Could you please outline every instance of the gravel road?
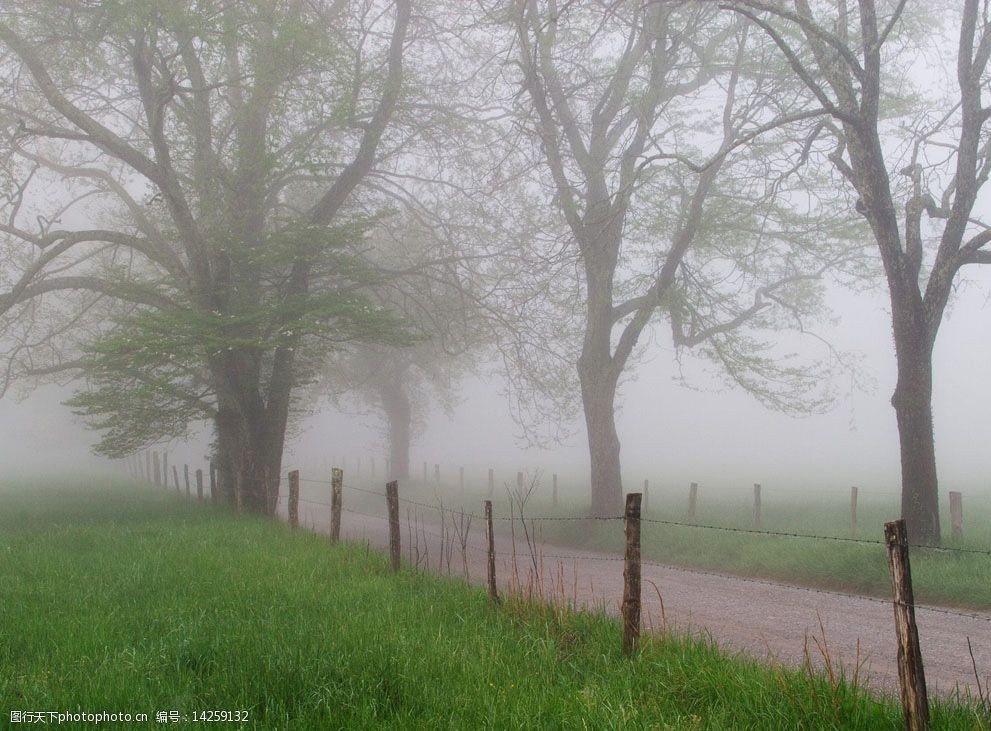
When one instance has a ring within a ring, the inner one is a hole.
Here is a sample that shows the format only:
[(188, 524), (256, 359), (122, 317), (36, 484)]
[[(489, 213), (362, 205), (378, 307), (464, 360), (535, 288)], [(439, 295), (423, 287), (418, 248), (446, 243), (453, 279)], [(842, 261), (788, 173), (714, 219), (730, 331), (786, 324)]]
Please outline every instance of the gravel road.
[[(896, 648), (891, 603), (867, 597), (833, 594), (775, 582), (752, 580), (673, 567), (644, 564), (642, 569), (645, 630), (660, 629), (663, 623), (675, 631), (708, 633), (722, 648), (794, 667), (803, 664), (807, 646), (813, 663), (821, 667), (824, 661), (818, 647), (824, 640), (834, 668), (842, 667), (849, 676), (859, 664), (861, 681), (879, 692), (897, 692)], [(969, 637), (983, 686), (991, 671), (991, 614), (965, 611), (966, 616), (946, 613), (939, 608), (920, 606), (916, 609), (929, 692), (948, 694), (957, 689), (976, 694), (976, 682), (968, 642)], [(562, 591), (581, 606), (603, 607), (617, 615), (622, 594), (622, 560), (619, 556), (542, 543), (536, 545), (545, 592)], [(386, 519), (345, 511), (342, 521), (342, 538), (384, 548), (389, 545)], [(465, 554), (470, 581), (483, 584), (485, 576), (485, 536), (481, 521), (475, 519), (468, 534)], [(497, 572), (501, 589), (507, 588), (512, 571), (512, 536), (504, 523), (496, 527)], [(440, 526), (429, 522), (421, 525), (420, 556), (426, 547), (430, 567), (437, 572), (441, 553)], [(303, 524), (324, 533), (329, 525), (329, 507), (304, 501), (299, 508)], [(530, 553), (517, 525), (515, 537), (518, 573), (523, 584), (534, 571)], [(457, 539), (449, 573), (464, 577), (466, 568)], [(403, 510), (402, 525), (403, 557), (410, 560), (410, 533)], [(446, 560), (442, 572), (448, 573)]]

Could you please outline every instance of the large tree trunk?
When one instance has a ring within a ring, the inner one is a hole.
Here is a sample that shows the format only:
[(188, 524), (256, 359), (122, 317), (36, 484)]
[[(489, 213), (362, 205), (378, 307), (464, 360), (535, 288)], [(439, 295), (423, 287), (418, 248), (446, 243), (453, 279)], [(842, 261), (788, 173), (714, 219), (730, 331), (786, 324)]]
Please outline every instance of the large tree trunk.
[(263, 514), (274, 514), (278, 499), (282, 457), (285, 433), (263, 412), (247, 418), (236, 409), (221, 408), (216, 419), (217, 445), (218, 488), (222, 500), (245, 511)]
[(594, 375), (581, 376), (584, 412), (589, 446), (591, 486), (591, 505), (593, 516), (606, 517), (620, 515), (623, 495), (620, 457), (620, 444), (615, 422), (615, 386)]
[(276, 349), (265, 395), (257, 355), (247, 351), (232, 350), (224, 353), (211, 365), (218, 391), (218, 410), (216, 420), (216, 454), (220, 495), (223, 500), (246, 511), (270, 515), (275, 513), (279, 494), (282, 460), (293, 377), (293, 352), (291, 348), (281, 347)]
[(932, 412), (932, 353), (939, 316), (931, 323), (927, 317), (927, 307), (919, 281), (923, 251), (920, 231), (907, 225), (903, 244), (880, 139), (875, 129), (868, 132), (863, 128), (847, 129), (852, 165), (858, 176), (857, 189), (861, 197), (860, 204), (873, 231), (883, 263), (890, 298), (898, 377), (891, 403), (895, 409), (899, 434), (902, 477), (902, 516), (906, 521), (909, 538), (913, 543), (936, 544), (940, 539), (938, 491)]
[(899, 434), (902, 477), (902, 516), (906, 522), (909, 538), (913, 543), (938, 544), (940, 540), (938, 489), (932, 410), (932, 374), (931, 351), (924, 339), (903, 334), (899, 337), (896, 331), (898, 381), (891, 402), (895, 409)]
[(395, 380), (381, 384), (379, 388), (381, 403), (388, 422), (390, 457), (390, 479), (405, 479), (409, 477), (411, 430), (412, 413), (410, 401), (401, 377)]
[[(615, 401), (618, 379), (625, 363), (617, 363), (613, 355), (612, 335), (613, 327), (613, 277), (617, 265), (621, 234), (619, 230), (604, 230), (595, 225), (595, 235), (589, 235), (583, 251), (587, 289), (586, 318), (582, 351), (577, 364), (590, 455), (591, 505), (593, 515), (600, 517), (622, 515), (623, 495), (620, 456), (620, 444), (615, 421)], [(589, 215), (590, 221), (599, 221), (607, 216), (601, 212)], [(616, 228), (615, 220), (610, 218), (609, 228)]]

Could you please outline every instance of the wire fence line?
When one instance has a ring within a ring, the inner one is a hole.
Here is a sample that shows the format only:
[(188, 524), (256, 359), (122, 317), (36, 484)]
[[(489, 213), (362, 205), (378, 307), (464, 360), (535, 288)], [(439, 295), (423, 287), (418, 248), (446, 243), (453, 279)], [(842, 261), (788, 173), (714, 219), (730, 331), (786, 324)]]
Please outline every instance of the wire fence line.
[[(645, 559), (641, 559), (644, 565), (705, 577), (736, 580), (751, 584), (796, 590), (812, 594), (862, 600), (891, 606), (892, 599), (863, 594), (852, 593), (715, 571)], [(885, 542), (877, 540), (747, 529), (644, 518), (640, 518), (642, 522), (712, 530), (725, 530), (742, 533), (782, 537), (837, 541), (883, 546)], [(538, 560), (548, 559), (573, 562), (613, 562), (624, 561), (626, 557), (583, 552), (567, 554), (538, 551), (535, 555)], [(493, 516), (493, 520), (515, 521), (584, 520), (623, 521), (625, 516), (594, 517), (590, 516), (517, 516)], [(448, 513), (482, 521), (485, 516), (472, 512), (400, 497), (399, 502), (433, 512)], [(913, 607), (919, 610), (991, 623), (991, 615), (915, 603)], [(991, 551), (972, 549), (936, 547), (913, 544), (913, 547), (944, 552), (961, 552), (991, 555)], [(387, 516), (365, 512), (342, 506), (342, 512), (376, 520), (388, 520)], [(344, 489), (373, 496), (386, 497), (386, 493), (344, 484)], [(299, 496), (298, 502), (330, 509), (332, 503)], [(452, 538), (420, 527), (418, 533), (443, 540)], [(503, 559), (519, 559), (522, 554), (496, 551), (494, 555)], [(464, 543), (463, 548), (485, 554), (487, 548), (470, 543)], [(300, 482), (326, 484), (326, 481), (299, 477)], [(288, 495), (280, 491), (279, 504), (288, 499)]]
[[(694, 522), (678, 521), (646, 517), (642, 517), (641, 522), (674, 527), (718, 531), (748, 535), (824, 541), (877, 546), (884, 546), (884, 541), (857, 537), (758, 529)], [(596, 516), (585, 514), (564, 515), (523, 515), (524, 520), (532, 523), (597, 521), (604, 522), (624, 520), (624, 516)], [(399, 496), (399, 501), (404, 504), (419, 507), (425, 510), (466, 516), (476, 520), (483, 520), (485, 516), (462, 507), (449, 507), (439, 503), (433, 504)], [(909, 543), (912, 548), (945, 554), (965, 554), (991, 557), (991, 549)], [(387, 493), (344, 483), (343, 489), (367, 495), (385, 498)], [(303, 483), (328, 486), (329, 480), (299, 476), (298, 480)], [(521, 516), (492, 515), (494, 521), (509, 522), (519, 520)], [(299, 497), (301, 502), (324, 507), (332, 507), (331, 503)], [(276, 504), (280, 504), (287, 498), (285, 492), (280, 489)], [(286, 482), (286, 478), (280, 477), (277, 482), (281, 486)]]
[[(877, 546), (884, 546), (884, 541), (857, 537), (759, 529), (642, 517), (640, 522), (683, 528), (718, 531), (750, 535), (825, 541)], [(622, 521), (625, 516), (594, 516), (586, 514), (571, 514), (569, 515), (523, 515), (525, 521), (537, 523), (547, 522)], [(485, 516), (462, 507), (450, 507), (439, 503), (433, 504), (399, 496), (399, 501), (404, 504), (416, 506), (427, 510), (465, 516), (482, 521)], [(911, 547), (919, 549), (943, 553), (971, 554), (991, 557), (991, 549), (973, 548), (910, 543)], [(359, 487), (351, 484), (344, 484), (344, 489), (372, 496), (385, 497), (385, 492)], [(493, 520), (505, 522), (519, 520), (521, 516), (493, 515)], [(299, 477), (301, 482), (326, 485), (328, 481)], [(309, 502), (330, 506), (330, 503)]]
[[(646, 559), (640, 560), (645, 565), (701, 576), (738, 580), (751, 584), (788, 588), (815, 594), (863, 600), (888, 605), (892, 604), (892, 599), (815, 587), (696, 568)], [(884, 541), (869, 539), (748, 529), (645, 518), (640, 518), (641, 522), (665, 525), (770, 536), (845, 542), (884, 547)], [(578, 553), (566, 554), (538, 551), (535, 558), (577, 562), (608, 562), (625, 561), (625, 556), (592, 553)], [(579, 521), (583, 520), (624, 521), (626, 516), (595, 517), (591, 516), (493, 516), (493, 520), (537, 522), (555, 520)], [(399, 502), (433, 512), (445, 513), (485, 521), (485, 516), (461, 509), (399, 497)], [(914, 604), (919, 609), (946, 615), (991, 622), (991, 615), (926, 605)], [(991, 551), (910, 544), (915, 547), (943, 552), (958, 552), (991, 555)], [(387, 516), (373, 514), (342, 507), (341, 511), (377, 520), (388, 520)], [(345, 484), (343, 488), (364, 494), (386, 497), (385, 493)], [(300, 502), (331, 508), (331, 503), (300, 498)], [(488, 549), (467, 542), (463, 548), (486, 553)], [(501, 558), (519, 558), (519, 554), (496, 551), (494, 555)], [(421, 534), (443, 539), (449, 537), (421, 528)], [(318, 480), (305, 480), (309, 482), (323, 482)]]
[[(640, 521), (644, 523), (701, 530), (720, 531), (748, 535), (836, 542), (884, 547), (884, 541), (856, 537), (769, 530), (641, 517)], [(641, 562), (647, 565), (703, 576), (726, 578), (757, 584), (793, 588), (812, 593), (861, 599), (888, 604), (892, 600), (861, 594), (855, 594), (707, 570), (646, 559)], [(504, 522), (525, 521), (529, 523), (598, 521), (603, 522), (616, 522), (625, 520), (625, 516), (595, 516), (584, 514), (558, 515), (519, 515), (493, 515), (492, 520)], [(427, 511), (483, 521), (485, 516), (462, 507), (452, 507), (437, 503), (433, 504), (405, 497), (397, 497), (400, 503)], [(539, 558), (573, 561), (624, 561), (624, 556), (607, 556), (599, 554), (551, 554), (540, 552)], [(991, 556), (991, 550), (974, 548), (909, 544), (913, 548), (941, 553)], [(991, 622), (991, 616), (926, 605), (915, 605), (928, 611)], [(385, 498), (387, 493), (347, 483), (342, 488), (364, 495)], [(326, 508), (333, 508), (332, 502), (297, 496), (299, 503)], [(378, 520), (386, 520), (386, 517), (342, 507), (343, 512)], [(329, 480), (298, 476), (298, 482), (324, 486), (329, 485)], [(285, 491), (280, 489), (276, 504), (281, 505), (290, 498)], [(440, 538), (446, 537), (420, 528), (422, 534)], [(473, 550), (486, 551), (483, 547), (465, 544)], [(507, 558), (513, 555), (497, 551), (496, 556)], [(282, 485), (288, 480), (280, 476), (277, 484)]]
[[(889, 597), (881, 597), (789, 583), (701, 569), (646, 559), (641, 559), (642, 564), (658, 568), (706, 577), (740, 581), (750, 584), (795, 590), (817, 595), (822, 595), (866, 601), (890, 606), (893, 600)], [(537, 550), (534, 555), (537, 560), (550, 559), (577, 563), (585, 561), (602, 562), (625, 561), (625, 557), (585, 553), (562, 554), (548, 553)], [(991, 615), (978, 612), (969, 612), (915, 603), (912, 606), (919, 610), (991, 623)], [(342, 512), (378, 520), (388, 520), (387, 516), (378, 515), (342, 507)], [(500, 558), (517, 560), (521, 558), (521, 552), (494, 551), (494, 555)], [(488, 551), (486, 547), (467, 542), (462, 547), (485, 555)], [(442, 539), (451, 539), (447, 536), (418, 527), (420, 534)], [(299, 501), (326, 506), (331, 504), (301, 499)], [(872, 543), (884, 543), (878, 541)]]
[[(487, 468), (479, 467), (477, 463), (469, 468), (450, 463), (423, 461), (423, 465), (431, 467), (430, 474), (426, 480), (415, 480), (424, 484), (450, 484), (458, 482), (460, 478), (460, 471), (464, 470), (466, 484), (481, 484), (487, 479), (484, 475)], [(861, 496), (877, 496), (899, 498), (903, 495), (897, 490), (878, 488), (852, 483), (857, 486)], [(811, 493), (807, 489), (760, 483), (765, 491), (809, 497)], [(560, 477), (563, 475), (545, 467), (534, 466), (507, 471), (510, 474), (519, 473), (529, 477), (551, 475)], [(750, 492), (752, 487), (735, 484), (717, 484), (706, 484), (706, 488), (718, 492)], [(963, 494), (969, 500), (991, 501), (991, 492), (985, 493), (968, 491)], [(831, 488), (817, 492), (828, 496), (845, 494), (847, 487), (839, 488)], [(664, 483), (656, 482), (647, 475), (652, 487), (668, 490)], [(352, 473), (363, 478), (376, 477), (361, 470), (356, 470)], [(445, 478), (437, 482), (435, 471), (438, 467)], [(411, 460), (409, 479), (413, 478), (415, 460)], [(355, 464), (361, 466), (367, 464), (359, 457)], [(475, 479), (469, 479), (469, 475), (475, 475)], [(583, 480), (577, 482), (587, 486)], [(644, 483), (641, 477), (639, 484)], [(449, 478), (453, 473), (454, 479)], [(507, 485), (512, 483), (503, 481)], [(635, 480), (630, 484), (639, 482)]]

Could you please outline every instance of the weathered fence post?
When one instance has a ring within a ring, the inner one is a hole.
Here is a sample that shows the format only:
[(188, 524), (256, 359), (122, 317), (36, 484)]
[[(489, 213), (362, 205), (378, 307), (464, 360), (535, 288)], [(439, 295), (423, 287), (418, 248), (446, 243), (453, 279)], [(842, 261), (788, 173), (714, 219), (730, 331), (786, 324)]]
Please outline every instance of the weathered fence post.
[(499, 600), (497, 589), (493, 522), (492, 511), (492, 504), (491, 500), (484, 500), (484, 514), (486, 522), (487, 550), (487, 579), (488, 595), (490, 600), (493, 604), (497, 604)]
[(434, 479), (436, 484), (440, 484), (440, 466), (437, 462), (434, 465)]
[(387, 483), (386, 487), (386, 491), (389, 525), (390, 553), (391, 563), (393, 571), (398, 571), (400, 567), (401, 548), (400, 541), (399, 501), (398, 496), (398, 482), (394, 480)]
[(850, 531), (852, 536), (856, 537), (858, 533), (857, 521), (858, 487), (852, 485), (851, 489), (850, 504)]
[(184, 480), (186, 491), (186, 496), (190, 498), (191, 492), (189, 469), (188, 464), (184, 464)]
[(198, 502), (203, 502), (203, 473), (202, 469), (197, 469), (195, 474), (196, 478), (197, 492), (197, 498)]
[(638, 493), (627, 493), (624, 516), (625, 528), (624, 587), (622, 605), (623, 633), (623, 652), (627, 655), (632, 654), (636, 648), (640, 634), (641, 604), (641, 532), (640, 521), (642, 496)]
[(488, 468), (488, 497), (491, 498), (494, 493), (494, 472), (492, 468)]
[(963, 530), (962, 525), (962, 493), (955, 491), (950, 491), (949, 496), (951, 524), (951, 534), (953, 538), (961, 538)]
[(343, 481), (343, 470), (339, 468), (332, 468), (331, 518), (331, 524), (330, 537), (332, 542), (338, 542), (340, 534)]
[(161, 467), (159, 454), (157, 450), (152, 450), (153, 464), (153, 481), (156, 486), (161, 486), (161, 475), (160, 471)]
[(168, 486), (168, 454), (166, 450), (162, 450), (162, 483), (167, 490)]
[(761, 531), (761, 486), (758, 482), (753, 485), (753, 527), (755, 531)]
[[(212, 458), (209, 463), (210, 495), (211, 502), (216, 502), (217, 498), (217, 470), (215, 461)], [(237, 493), (237, 509), (240, 510), (240, 491), (238, 488)]]
[(643, 512), (647, 512), (649, 504), (649, 480), (645, 478), (643, 488), (642, 508)]
[(885, 523), (884, 534), (888, 563), (893, 589), (893, 603), (898, 647), (897, 660), (900, 685), (900, 696), (905, 727), (909, 731), (923, 731), (929, 728), (929, 710), (926, 684), (914, 608), (914, 602), (909, 559), (909, 549), (904, 519)]
[(175, 488), (178, 494), (182, 493), (181, 492), (180, 485), (177, 467), (174, 463), (172, 466)]
[(552, 505), (556, 507), (558, 503), (558, 476), (555, 472), (552, 476)]
[(696, 511), (698, 488), (698, 484), (695, 482), (691, 482), (690, 486), (688, 506), (688, 520), (694, 522), (696, 518)]
[(299, 473), (297, 469), (289, 472), (288, 519), (290, 528), (297, 528), (299, 524)]

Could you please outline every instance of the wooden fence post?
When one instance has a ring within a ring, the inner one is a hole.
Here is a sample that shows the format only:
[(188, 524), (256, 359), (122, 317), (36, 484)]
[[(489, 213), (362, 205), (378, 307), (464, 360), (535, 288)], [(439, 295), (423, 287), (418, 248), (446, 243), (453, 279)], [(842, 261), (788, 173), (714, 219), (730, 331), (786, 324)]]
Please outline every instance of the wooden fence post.
[(393, 571), (398, 571), (400, 567), (400, 559), (401, 555), (399, 511), (398, 488), (398, 482), (394, 480), (387, 483), (386, 487), (386, 491), (389, 525), (390, 547), (390, 552), (391, 564)]
[(343, 479), (343, 470), (339, 468), (332, 468), (331, 518), (331, 528), (330, 535), (331, 541), (335, 543), (339, 541), (341, 518), (342, 501)]
[(197, 492), (197, 498), (198, 502), (203, 502), (203, 473), (202, 469), (197, 469), (195, 474), (196, 478)]
[(434, 475), (435, 483), (439, 485), (440, 483), (440, 466), (437, 462), (434, 465)]
[(951, 536), (954, 538), (961, 538), (963, 533), (962, 522), (962, 493), (955, 491), (950, 491), (949, 496), (951, 524)]
[(153, 464), (153, 481), (156, 486), (161, 486), (161, 475), (160, 471), (161, 467), (159, 454), (157, 450), (152, 450)]
[(490, 601), (494, 604), (498, 604), (499, 600), (497, 589), (493, 522), (492, 511), (492, 504), (491, 500), (484, 500), (484, 514), (486, 522), (487, 548), (487, 580), (488, 594)]
[(755, 531), (761, 531), (761, 486), (758, 482), (753, 485), (753, 527)]
[(694, 522), (696, 518), (696, 509), (697, 503), (698, 485), (696, 482), (692, 482), (690, 486), (688, 506), (688, 520)]
[(494, 493), (494, 472), (492, 468), (488, 468), (488, 497), (491, 498)]
[(184, 464), (184, 479), (187, 499), (191, 494), (191, 490), (188, 464)]
[(558, 476), (555, 472), (552, 477), (552, 505), (556, 507), (558, 503)]
[(173, 463), (172, 468), (173, 474), (175, 487), (177, 494), (181, 493), (178, 473), (177, 466)]
[[(215, 461), (212, 458), (209, 463), (210, 495), (211, 502), (217, 502), (217, 470)], [(240, 491), (238, 488), (237, 493), (237, 509), (240, 510)]]
[(299, 522), (299, 473), (297, 469), (289, 472), (288, 519), (290, 528), (298, 528)]
[(858, 533), (857, 520), (858, 494), (858, 487), (852, 485), (851, 489), (850, 506), (850, 528), (851, 536), (856, 537)]
[(167, 490), (168, 486), (168, 454), (166, 450), (162, 450), (162, 481), (163, 485)]
[(642, 508), (643, 512), (647, 512), (649, 504), (649, 480), (645, 478), (643, 489)]
[(893, 603), (898, 647), (897, 660), (900, 685), (900, 697), (906, 731), (923, 731), (929, 728), (929, 712), (927, 690), (915, 616), (907, 535), (904, 519), (896, 521), (885, 523), (884, 534), (888, 563), (893, 589)]
[(622, 605), (623, 633), (623, 652), (627, 655), (632, 654), (636, 648), (640, 634), (641, 604), (641, 529), (640, 525), (641, 507), (641, 493), (628, 493), (626, 497), (624, 520), (625, 518), (625, 527), (624, 587)]

